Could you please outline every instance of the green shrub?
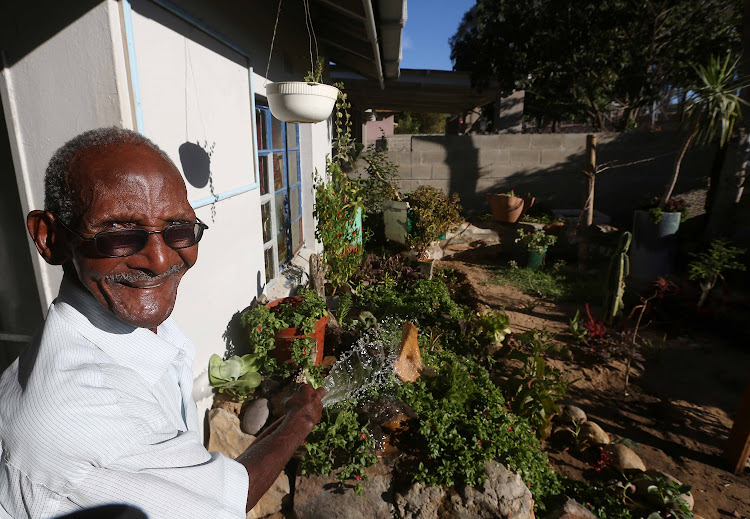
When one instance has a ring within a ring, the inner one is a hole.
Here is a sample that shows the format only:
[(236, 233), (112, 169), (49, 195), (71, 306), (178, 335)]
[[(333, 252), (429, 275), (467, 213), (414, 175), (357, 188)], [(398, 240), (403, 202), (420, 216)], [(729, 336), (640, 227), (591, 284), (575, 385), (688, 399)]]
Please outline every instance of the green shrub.
[(483, 468), (486, 461), (496, 460), (507, 465), (511, 470), (518, 471), (529, 486), (538, 506), (543, 509), (543, 498), (556, 492), (559, 486), (558, 477), (550, 468), (531, 427), (526, 420), (520, 419), (505, 410), (502, 393), (491, 381), (487, 371), (469, 359), (446, 352), (430, 351), (425, 345), (423, 361), (437, 371), (434, 377), (424, 376), (414, 383), (405, 384), (398, 388), (397, 396), (419, 415), (418, 444), (425, 447), (419, 454), (420, 461), (412, 476), (415, 481), (428, 485), (447, 486), (458, 484), (480, 485), (484, 478)]
[(309, 435), (303, 445), (305, 453), (300, 466), (301, 475), (307, 474), (328, 476), (334, 473), (337, 480), (342, 484), (349, 480), (355, 480), (355, 492), (360, 496), (362, 492), (361, 482), (369, 479), (364, 469), (377, 463), (377, 459), (373, 452), (375, 443), (371, 436), (368, 425), (350, 406), (341, 405), (324, 409), (322, 418)]

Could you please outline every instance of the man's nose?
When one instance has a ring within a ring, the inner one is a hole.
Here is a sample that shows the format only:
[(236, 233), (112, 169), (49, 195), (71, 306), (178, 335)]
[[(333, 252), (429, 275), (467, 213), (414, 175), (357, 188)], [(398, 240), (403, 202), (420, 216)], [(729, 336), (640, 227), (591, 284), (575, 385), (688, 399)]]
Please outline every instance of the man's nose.
[(142, 250), (132, 256), (131, 268), (148, 269), (156, 275), (160, 275), (170, 268), (173, 262), (170, 258), (173, 249), (166, 244), (162, 233), (154, 233), (149, 235), (146, 245)]

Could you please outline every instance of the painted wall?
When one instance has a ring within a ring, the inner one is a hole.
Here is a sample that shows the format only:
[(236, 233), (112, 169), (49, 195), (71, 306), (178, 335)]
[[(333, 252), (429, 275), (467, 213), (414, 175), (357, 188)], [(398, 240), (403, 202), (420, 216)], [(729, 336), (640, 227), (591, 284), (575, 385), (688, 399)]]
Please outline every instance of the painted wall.
[[(13, 56), (12, 63), (4, 68), (0, 89), (11, 146), (22, 211), (24, 215), (30, 210), (43, 207), (43, 177), (46, 166), (53, 152), (66, 141), (84, 130), (111, 125), (127, 126), (131, 124), (129, 100), (119, 19), (119, 5), (113, 0), (108, 0), (94, 7), (26, 54), (14, 56), (14, 47), (26, 49), (28, 43), (21, 39), (10, 43), (10, 48), (5, 48), (6, 56)], [(45, 311), (57, 293), (63, 270), (45, 264), (28, 239), (28, 245), (36, 276), (41, 280), (39, 298)], [(2, 221), (2, 225), (21, 225), (16, 217), (11, 223)]]

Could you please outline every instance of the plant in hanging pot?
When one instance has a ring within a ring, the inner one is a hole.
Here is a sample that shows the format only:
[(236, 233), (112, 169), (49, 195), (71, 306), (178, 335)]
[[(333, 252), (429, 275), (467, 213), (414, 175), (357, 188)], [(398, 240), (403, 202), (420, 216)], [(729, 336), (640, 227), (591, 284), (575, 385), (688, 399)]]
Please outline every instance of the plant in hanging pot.
[(516, 223), (534, 203), (535, 198), (530, 196), (524, 197), (516, 196), (515, 192), (512, 190), (505, 193), (488, 193), (486, 196), (494, 220), (499, 222)]
[(257, 305), (242, 314), (241, 321), (247, 331), (250, 343), (261, 364), (261, 371), (268, 376), (287, 376), (297, 369), (308, 369), (322, 364), (325, 330), (328, 317), (325, 301), (312, 290), (302, 289), (296, 295), (275, 300), (265, 305)]
[(557, 236), (549, 235), (543, 230), (528, 231), (523, 229), (518, 229), (518, 238), (514, 241), (521, 245), (521, 253), (518, 260), (530, 268), (539, 268), (543, 263), (548, 247), (552, 246), (557, 240)]
[(339, 92), (337, 87), (321, 83), (323, 71), (323, 59), (319, 57), (313, 71), (310, 71), (303, 82), (277, 82), (266, 85), (266, 93), (270, 110), (273, 116), (280, 120), (291, 123), (314, 123), (326, 120), (331, 114)]
[(429, 246), (441, 236), (456, 229), (463, 221), (460, 215), (461, 208), (458, 194), (454, 194), (449, 198), (439, 189), (429, 185), (423, 185), (409, 195), (408, 199), (411, 207), (412, 223), (407, 242), (409, 246), (416, 250), (418, 261), (429, 262), (429, 267), (423, 267), (431, 272), (431, 261), (427, 250)]

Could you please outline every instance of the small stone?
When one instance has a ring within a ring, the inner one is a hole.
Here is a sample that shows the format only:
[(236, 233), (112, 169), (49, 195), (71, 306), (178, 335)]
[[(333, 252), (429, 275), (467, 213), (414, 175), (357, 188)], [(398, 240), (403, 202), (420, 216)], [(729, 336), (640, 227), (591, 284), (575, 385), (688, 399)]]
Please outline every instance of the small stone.
[(338, 359), (334, 356), (330, 355), (329, 356), (325, 356), (322, 361), (321, 366), (326, 369), (333, 367)]
[(268, 400), (265, 398), (258, 398), (249, 404), (245, 409), (242, 421), (242, 428), (245, 433), (254, 435), (258, 433), (268, 420), (269, 412)]
[(563, 423), (582, 423), (587, 421), (587, 416), (585, 412), (580, 408), (576, 406), (572, 405), (561, 405), (560, 408), (560, 418)]
[(244, 434), (240, 428), (239, 418), (232, 413), (221, 408), (214, 408), (209, 411), (209, 437), (208, 450), (214, 452), (219, 452), (231, 459), (235, 459), (246, 450), (255, 439), (254, 435)]
[(563, 505), (562, 505), (548, 514), (545, 519), (596, 519), (596, 516), (592, 512), (576, 501), (568, 497)]
[(580, 437), (584, 440), (596, 445), (607, 445), (611, 443), (611, 441), (608, 435), (597, 423), (590, 421), (586, 421), (581, 426), (580, 433)]
[(622, 472), (629, 471), (638, 471), (645, 472), (646, 468), (644, 463), (640, 457), (631, 449), (624, 445), (620, 444), (607, 445), (607, 450), (613, 455), (613, 465)]
[(407, 322), (403, 325), (401, 343), (398, 356), (394, 366), (394, 371), (399, 378), (405, 382), (413, 382), (419, 379), (422, 369), (421, 355), (419, 350), (418, 339), (418, 329), (411, 322)]

